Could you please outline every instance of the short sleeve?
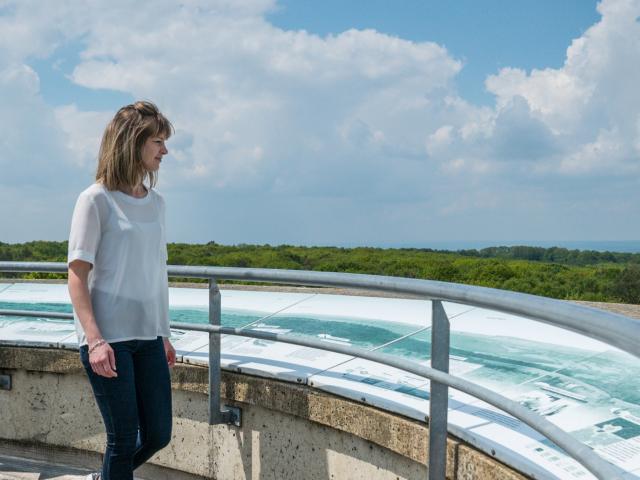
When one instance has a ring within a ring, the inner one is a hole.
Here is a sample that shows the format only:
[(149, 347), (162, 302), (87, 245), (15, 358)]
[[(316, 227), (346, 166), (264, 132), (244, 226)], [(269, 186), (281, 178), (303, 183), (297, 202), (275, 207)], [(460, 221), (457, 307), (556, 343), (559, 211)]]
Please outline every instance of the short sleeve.
[(159, 205), (160, 219), (159, 217), (161, 228), (161, 233), (162, 237), (161, 238), (163, 253), (165, 261), (168, 261), (168, 252), (166, 236), (166, 209), (165, 202), (163, 197), (159, 195)]
[(68, 247), (68, 265), (75, 260), (82, 260), (95, 265), (95, 258), (101, 236), (101, 227), (99, 213), (97, 206), (91, 196), (81, 194), (78, 199), (75, 206), (72, 218)]

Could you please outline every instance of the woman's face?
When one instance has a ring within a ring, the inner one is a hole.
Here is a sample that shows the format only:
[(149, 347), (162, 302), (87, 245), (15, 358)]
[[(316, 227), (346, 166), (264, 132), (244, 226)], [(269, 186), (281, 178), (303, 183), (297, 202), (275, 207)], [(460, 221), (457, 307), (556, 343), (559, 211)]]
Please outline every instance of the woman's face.
[(168, 152), (165, 145), (165, 137), (161, 133), (160, 135), (149, 137), (144, 144), (142, 152), (142, 164), (146, 171), (158, 171), (163, 155), (167, 154)]

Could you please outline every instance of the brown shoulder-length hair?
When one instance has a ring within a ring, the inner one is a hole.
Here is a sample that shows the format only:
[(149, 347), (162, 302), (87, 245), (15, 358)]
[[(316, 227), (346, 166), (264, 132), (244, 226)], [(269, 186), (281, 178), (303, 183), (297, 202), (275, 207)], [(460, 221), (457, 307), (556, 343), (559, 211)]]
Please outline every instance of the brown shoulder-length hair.
[(149, 178), (149, 187), (154, 187), (157, 181), (157, 173), (145, 171), (142, 161), (142, 150), (147, 138), (163, 135), (167, 140), (174, 130), (172, 125), (153, 103), (146, 101), (138, 101), (119, 109), (105, 129), (100, 147), (96, 175), (96, 181), (106, 186), (107, 190), (116, 190), (126, 187), (134, 187)]

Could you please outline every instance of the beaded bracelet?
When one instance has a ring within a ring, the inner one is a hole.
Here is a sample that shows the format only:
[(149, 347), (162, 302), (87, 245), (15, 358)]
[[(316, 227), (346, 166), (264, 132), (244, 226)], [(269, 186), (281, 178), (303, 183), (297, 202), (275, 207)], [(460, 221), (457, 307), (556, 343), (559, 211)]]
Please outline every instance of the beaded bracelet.
[(88, 353), (91, 354), (95, 349), (104, 344), (107, 343), (106, 340), (102, 339), (99, 339), (94, 345), (89, 348)]

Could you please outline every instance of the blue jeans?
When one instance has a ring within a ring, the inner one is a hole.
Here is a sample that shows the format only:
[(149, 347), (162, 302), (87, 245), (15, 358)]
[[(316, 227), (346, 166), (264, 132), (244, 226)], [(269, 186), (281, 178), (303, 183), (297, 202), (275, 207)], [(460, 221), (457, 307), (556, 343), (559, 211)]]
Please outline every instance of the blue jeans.
[(171, 437), (172, 415), (170, 376), (162, 336), (154, 340), (134, 340), (110, 343), (115, 355), (117, 377), (109, 378), (97, 375), (91, 368), (87, 346), (80, 347), (80, 358), (89, 378), (98, 406), (103, 418), (107, 434), (107, 441), (102, 470), (102, 480), (132, 480), (134, 470), (169, 443)]

